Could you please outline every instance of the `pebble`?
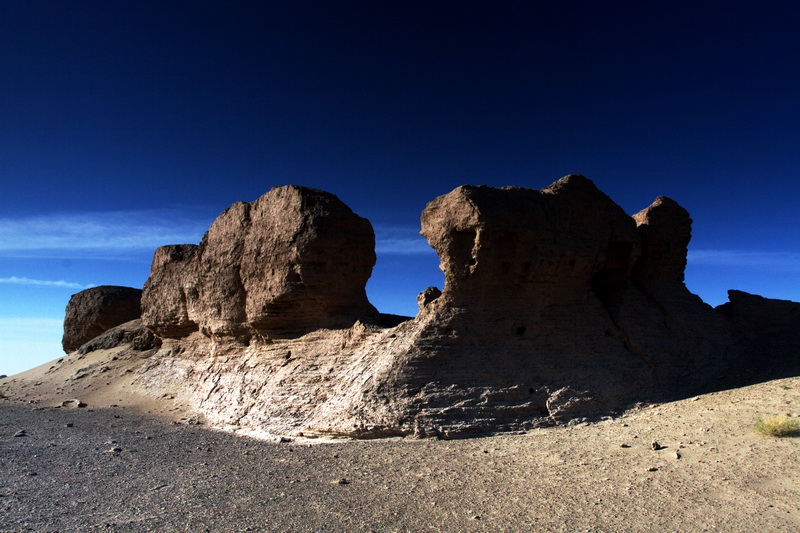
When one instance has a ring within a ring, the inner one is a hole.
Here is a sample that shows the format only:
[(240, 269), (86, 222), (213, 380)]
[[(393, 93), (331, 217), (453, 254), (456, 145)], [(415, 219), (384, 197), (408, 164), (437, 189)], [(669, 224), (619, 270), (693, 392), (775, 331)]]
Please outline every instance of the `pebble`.
[(342, 478), (337, 481), (337, 484), (342, 485), (346, 485), (351, 484), (349, 483), (351, 482), (344, 478)]
[(654, 472), (659, 470), (659, 468), (655, 466), (652, 466), (647, 469), (648, 472)]
[(661, 450), (663, 447), (657, 442), (659, 441), (653, 440), (651, 444), (651, 449), (655, 451)]
[(24, 430), (20, 430), (16, 432), (15, 432), (13, 436), (14, 437), (23, 437), (27, 435), (26, 431)]

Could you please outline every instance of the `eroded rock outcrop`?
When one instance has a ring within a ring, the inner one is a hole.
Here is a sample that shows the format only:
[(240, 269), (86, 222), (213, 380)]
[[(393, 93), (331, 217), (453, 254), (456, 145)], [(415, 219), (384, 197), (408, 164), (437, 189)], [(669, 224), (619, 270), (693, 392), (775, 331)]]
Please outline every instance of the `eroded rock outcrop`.
[(155, 348), (160, 344), (159, 340), (152, 331), (144, 326), (140, 319), (135, 319), (114, 327), (106, 331), (82, 345), (77, 350), (79, 354), (85, 354), (97, 350), (111, 349), (124, 344), (129, 346), (133, 351), (140, 352), (146, 351)]
[(770, 299), (736, 290), (728, 290), (729, 302), (716, 308), (733, 322), (738, 336), (743, 339), (752, 340), (772, 335), (779, 335), (789, 331), (800, 336), (800, 303), (786, 300)]
[(142, 291), (134, 288), (115, 286), (98, 286), (74, 294), (70, 299), (66, 308), (62, 344), (64, 351), (69, 353), (77, 349), (90, 340), (118, 325), (140, 317), (140, 303)]
[(154, 256), (150, 277), (144, 287), (143, 316), (144, 323), (162, 337), (183, 337), (197, 330), (210, 337), (231, 338), (246, 342), (254, 338), (272, 339), (303, 334), (316, 329), (350, 327), (356, 320), (377, 321), (377, 312), (368, 302), (364, 288), (375, 263), (374, 234), (369, 221), (356, 215), (336, 197), (326, 192), (295, 186), (276, 187), (253, 203), (235, 203), (217, 218), (199, 245), (166, 246), (158, 249)]
[[(758, 360), (767, 327), (755, 316), (769, 310), (768, 323), (789, 324), (780, 331), (795, 331), (797, 304), (766, 303), (733, 293), (729, 307), (715, 311), (686, 289), (683, 278), (691, 227), (690, 215), (674, 201), (660, 196), (651, 206), (631, 217), (583, 176), (571, 175), (542, 190), (463, 186), (430, 202), (422, 214), (422, 233), (438, 254), (446, 283), (442, 290), (431, 286), (418, 296), (419, 312), (415, 319), (378, 314), (366, 299), (364, 288), (375, 261), (372, 227), (329, 193), (293, 186), (275, 188), (253, 203), (236, 203), (218, 217), (200, 244), (165, 246), (157, 249), (143, 295), (143, 324), (158, 336), (137, 374), (137, 383), (150, 394), (172, 396), (215, 424), (285, 435), (333, 435), (364, 437), (407, 434), (450, 436), (509, 431), (615, 413), (639, 402), (665, 400), (715, 388), (721, 375), (743, 360)], [(110, 343), (126, 336), (147, 340), (134, 325), (106, 335)]]
[(721, 304), (716, 309), (730, 320), (733, 325), (737, 340), (735, 365), (728, 369), (727, 376), (722, 385), (732, 387), (747, 385), (755, 382), (800, 375), (800, 303), (786, 300), (770, 299), (736, 290), (729, 290), (729, 303)]
[(714, 376), (714, 369), (724, 364), (726, 347), (732, 343), (730, 324), (685, 288), (682, 277), (691, 222), (686, 211), (664, 197), (632, 219), (583, 176), (569, 176), (542, 190), (463, 186), (431, 202), (422, 214), (422, 232), (439, 254), (447, 284), (438, 299), (424, 297), (413, 342), (402, 363), (381, 386), (415, 398), (415, 423), (425, 432), (451, 432), (525, 427), (544, 417), (566, 419), (612, 412), (643, 398), (661, 398), (704, 387)]

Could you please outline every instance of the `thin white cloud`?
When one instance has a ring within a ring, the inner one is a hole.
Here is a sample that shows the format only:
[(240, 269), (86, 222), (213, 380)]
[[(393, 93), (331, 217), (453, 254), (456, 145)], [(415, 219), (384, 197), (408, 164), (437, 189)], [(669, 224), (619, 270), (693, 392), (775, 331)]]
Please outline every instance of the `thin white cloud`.
[(56, 288), (83, 289), (94, 287), (95, 285), (91, 284), (85, 285), (77, 283), (60, 280), (44, 280), (32, 279), (24, 277), (19, 277), (13, 276), (11, 277), (0, 278), (0, 284), (11, 284), (32, 286)]
[(754, 267), (775, 269), (783, 271), (800, 271), (800, 253), (788, 252), (763, 252), (735, 250), (726, 250), (707, 249), (703, 250), (690, 250), (688, 254), (688, 263), (695, 265), (725, 266), (740, 267)]
[(88, 256), (101, 256), (111, 258), (132, 253), (145, 252), (149, 253), (159, 246), (167, 244), (198, 243), (211, 220), (196, 220), (177, 210), (153, 210), (149, 211), (125, 211), (90, 213), (67, 213), (15, 218), (0, 218), (0, 257), (19, 257), (76, 258)]
[(57, 318), (27, 317), (0, 317), (0, 335), (17, 339), (26, 338), (43, 334), (52, 335), (60, 334), (63, 327), (63, 319)]
[(24, 371), (62, 356), (61, 339), (63, 328), (63, 319), (53, 318), (18, 317), (0, 317), (0, 374), (12, 375)]
[(376, 241), (376, 254), (405, 255), (418, 255), (431, 254), (435, 253), (428, 243), (426, 239), (419, 234), (419, 229), (405, 226), (389, 226), (375, 225)]

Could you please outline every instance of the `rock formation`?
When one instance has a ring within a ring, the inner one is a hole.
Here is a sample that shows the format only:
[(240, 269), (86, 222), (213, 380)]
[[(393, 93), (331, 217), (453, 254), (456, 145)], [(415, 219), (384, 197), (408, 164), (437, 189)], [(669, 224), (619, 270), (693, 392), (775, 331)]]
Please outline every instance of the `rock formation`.
[(724, 384), (729, 387), (748, 385), (755, 382), (800, 375), (800, 303), (785, 300), (769, 299), (735, 290), (729, 290), (729, 302), (715, 308), (732, 322), (737, 340), (737, 359), (732, 367), (727, 370), (729, 375)]
[[(541, 190), (463, 186), (430, 202), (422, 214), (422, 233), (438, 254), (445, 279), (443, 290), (431, 286), (418, 296), (419, 312), (414, 319), (381, 315), (368, 303), (364, 288), (375, 261), (372, 226), (327, 192), (292, 186), (275, 188), (253, 203), (235, 203), (214, 222), (200, 244), (164, 246), (155, 251), (150, 277), (144, 287), (142, 323), (159, 337), (151, 340), (134, 325), (105, 337), (112, 343), (129, 338), (154, 349), (142, 357), (137, 383), (151, 395), (167, 394), (216, 424), (235, 428), (246, 427), (281, 435), (339, 435), (361, 437), (408, 434), (450, 436), (515, 430), (619, 412), (638, 402), (670, 399), (720, 387), (722, 374), (759, 349), (743, 345), (778, 323), (796, 331), (797, 304), (765, 303), (733, 292), (730, 307), (714, 310), (688, 291), (682, 280), (692, 223), (688, 213), (674, 201), (660, 196), (651, 206), (631, 217), (586, 178), (572, 174)], [(765, 308), (771, 313), (766, 325), (754, 317)]]
[(134, 288), (114, 286), (98, 286), (80, 292), (72, 296), (66, 308), (62, 344), (64, 351), (69, 353), (77, 349), (82, 345), (114, 327), (140, 317), (140, 303), (142, 291)]
[(399, 396), (416, 396), (416, 423), (426, 432), (486, 431), (495, 428), (524, 428), (545, 417), (566, 419), (618, 411), (640, 398), (661, 398), (701, 388), (714, 378), (714, 369), (723, 363), (726, 348), (732, 341), (730, 324), (685, 288), (682, 281), (690, 230), (689, 215), (672, 201), (661, 197), (650, 207), (632, 219), (583, 176), (569, 176), (540, 191), (515, 188), (461, 187), (431, 202), (422, 214), (422, 232), (439, 254), (446, 281), (442, 295), (426, 305), (415, 321), (420, 327), (405, 362), (388, 380)]
[(235, 203), (217, 218), (199, 245), (163, 246), (155, 252), (150, 277), (144, 287), (143, 316), (144, 323), (162, 337), (181, 337), (198, 330), (209, 336), (238, 339), (247, 343), (252, 337), (277, 338), (299, 335), (316, 329), (349, 327), (357, 320), (378, 321), (378, 313), (367, 301), (365, 286), (375, 263), (374, 233), (368, 221), (356, 215), (336, 197), (326, 192), (296, 186), (276, 187), (253, 203)]
[(738, 336), (748, 340), (754, 340), (773, 335), (779, 335), (790, 332), (800, 335), (800, 303), (784, 300), (769, 299), (735, 290), (728, 291), (729, 302), (716, 308), (732, 321)]

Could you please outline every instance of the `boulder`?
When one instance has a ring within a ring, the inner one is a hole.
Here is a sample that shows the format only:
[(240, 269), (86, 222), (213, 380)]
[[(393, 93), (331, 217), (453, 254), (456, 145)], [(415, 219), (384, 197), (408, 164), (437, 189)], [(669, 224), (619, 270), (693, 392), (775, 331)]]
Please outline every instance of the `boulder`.
[(140, 317), (140, 304), (142, 293), (140, 289), (116, 286), (98, 286), (79, 292), (71, 297), (66, 308), (62, 344), (64, 351), (69, 353), (77, 349), (82, 345), (114, 327)]
[(305, 187), (286, 186), (274, 188), (253, 203), (235, 203), (215, 220), (199, 245), (170, 246), (159, 248), (154, 255), (150, 276), (144, 287), (143, 304), (143, 322), (162, 337), (182, 337), (196, 330), (209, 337), (237, 339), (242, 342), (297, 336), (317, 329), (349, 327), (357, 320), (379, 322), (378, 313), (367, 300), (365, 286), (375, 263), (374, 233), (368, 221), (356, 215), (334, 195)]

